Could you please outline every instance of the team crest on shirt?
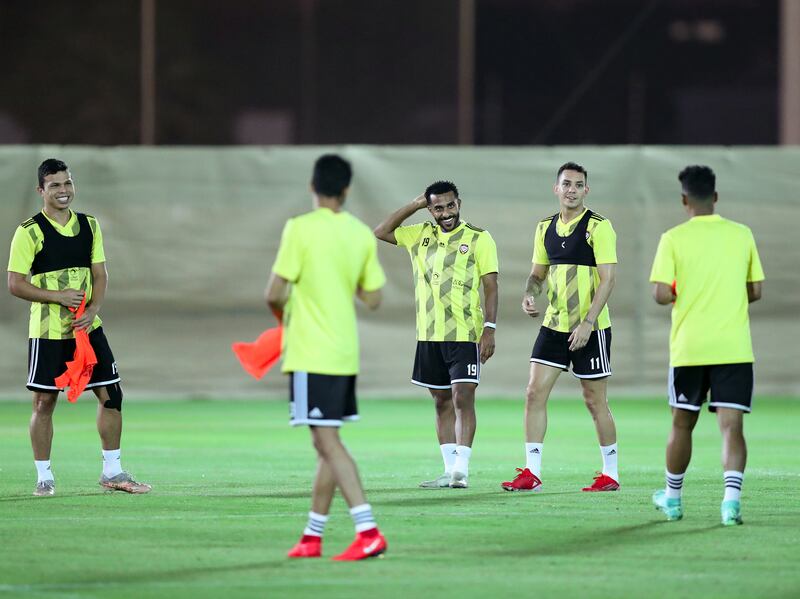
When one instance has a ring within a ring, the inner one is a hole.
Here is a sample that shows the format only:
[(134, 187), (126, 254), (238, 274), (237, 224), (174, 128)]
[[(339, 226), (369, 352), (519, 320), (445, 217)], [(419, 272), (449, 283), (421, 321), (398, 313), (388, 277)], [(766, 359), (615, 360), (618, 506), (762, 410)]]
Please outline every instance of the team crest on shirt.
[(466, 244), (461, 244), (459, 248), (460, 253), (465, 254), (469, 251), (469, 246)]

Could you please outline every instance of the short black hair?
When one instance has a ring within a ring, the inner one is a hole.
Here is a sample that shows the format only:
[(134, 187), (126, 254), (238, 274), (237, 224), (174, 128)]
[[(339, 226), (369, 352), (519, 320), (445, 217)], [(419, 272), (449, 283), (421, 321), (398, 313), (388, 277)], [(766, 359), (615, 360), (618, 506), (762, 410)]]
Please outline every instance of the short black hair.
[(588, 171), (581, 165), (577, 163), (573, 162), (568, 162), (560, 166), (557, 172), (556, 181), (559, 179), (561, 174), (566, 170), (571, 170), (579, 172), (583, 174), (586, 183), (588, 184)]
[(345, 190), (350, 185), (352, 178), (352, 169), (350, 163), (339, 155), (333, 154), (326, 154), (319, 157), (314, 164), (312, 179), (312, 188), (319, 195), (329, 197), (342, 198)]
[(44, 180), (46, 176), (69, 170), (67, 165), (61, 160), (53, 158), (49, 158), (42, 162), (38, 168), (38, 184), (41, 189), (44, 185)]
[(458, 189), (452, 181), (441, 180), (433, 183), (427, 187), (424, 194), (427, 201), (430, 203), (430, 195), (438, 195), (445, 194), (451, 191), (458, 200), (459, 196)]
[(683, 194), (695, 201), (708, 201), (712, 200), (715, 192), (716, 175), (710, 167), (702, 165), (691, 165), (684, 168), (677, 177), (682, 185)]

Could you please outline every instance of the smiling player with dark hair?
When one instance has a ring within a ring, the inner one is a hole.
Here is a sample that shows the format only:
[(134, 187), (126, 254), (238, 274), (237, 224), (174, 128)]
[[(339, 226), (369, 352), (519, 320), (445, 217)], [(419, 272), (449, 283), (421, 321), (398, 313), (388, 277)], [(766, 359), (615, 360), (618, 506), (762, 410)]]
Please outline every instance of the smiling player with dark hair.
[[(428, 388), (435, 402), (437, 434), (445, 470), (440, 477), (420, 483), (421, 488), (467, 488), (468, 470), (476, 427), (475, 392), (480, 380), (480, 367), (494, 354), (498, 293), (498, 263), (495, 242), (488, 232), (460, 220), (461, 201), (456, 185), (449, 181), (437, 181), (411, 202), (393, 213), (373, 231), (380, 240), (406, 248), (410, 255), (414, 273), (416, 306), (417, 344), (412, 383)], [(435, 221), (406, 226), (400, 224), (412, 215), (426, 208)], [(480, 287), (484, 292), (484, 305), (481, 309)]]
[[(122, 392), (118, 370), (98, 314), (105, 298), (107, 275), (102, 235), (97, 219), (89, 215), (73, 212), (70, 207), (75, 197), (75, 184), (67, 165), (59, 159), (47, 159), (39, 166), (37, 191), (43, 200), (43, 209), (18, 227), (12, 241), (8, 269), (8, 286), (12, 294), (31, 303), (29, 334), (29, 363), (27, 387), (33, 394), (33, 412), (30, 424), (30, 435), (38, 477), (34, 496), (50, 496), (55, 494), (55, 481), (50, 465), (53, 430), (52, 418), (61, 389), (56, 380), (65, 371), (67, 361), (72, 361), (76, 346), (75, 330), (86, 332), (97, 361), (87, 385), (98, 398), (97, 426), (103, 449), (103, 471), (99, 484), (105, 488), (137, 494), (150, 492), (151, 486), (136, 481), (121, 468), (120, 445), (122, 426)], [(82, 315), (72, 314), (85, 300), (85, 310)]]

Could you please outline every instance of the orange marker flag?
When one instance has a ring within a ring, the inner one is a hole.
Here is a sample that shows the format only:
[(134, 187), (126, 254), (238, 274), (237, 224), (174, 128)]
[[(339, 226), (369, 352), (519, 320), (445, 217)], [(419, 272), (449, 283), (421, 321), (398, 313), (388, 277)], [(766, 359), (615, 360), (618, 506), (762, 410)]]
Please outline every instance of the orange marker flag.
[[(67, 400), (74, 403), (86, 387), (91, 379), (94, 367), (97, 363), (97, 359), (88, 337), (88, 333), (84, 330), (76, 330), (74, 334), (76, 343), (76, 347), (72, 361), (68, 361), (66, 371), (55, 379), (55, 385), (61, 389), (68, 388)], [(85, 294), (77, 310), (70, 308), (75, 314), (76, 318), (82, 317), (85, 309), (86, 297)]]
[(282, 345), (283, 327), (280, 326), (268, 329), (261, 334), (256, 341), (251, 343), (239, 342), (233, 343), (231, 347), (245, 371), (255, 378), (260, 380), (280, 358)]

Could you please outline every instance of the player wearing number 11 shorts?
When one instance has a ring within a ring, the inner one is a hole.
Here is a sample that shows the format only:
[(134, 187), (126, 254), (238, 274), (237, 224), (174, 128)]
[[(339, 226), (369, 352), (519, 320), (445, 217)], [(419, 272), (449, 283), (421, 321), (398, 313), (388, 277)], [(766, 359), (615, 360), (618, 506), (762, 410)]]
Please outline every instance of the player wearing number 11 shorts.
[(569, 162), (559, 168), (553, 190), (560, 203), (560, 212), (539, 222), (535, 231), (533, 265), (522, 301), (523, 312), (534, 318), (539, 314), (534, 298), (540, 294), (546, 282), (549, 304), (531, 355), (530, 379), (527, 387), (525, 412), (526, 450), (526, 467), (518, 469), (514, 480), (501, 483), (501, 487), (508, 491), (538, 491), (542, 489), (541, 472), (543, 443), (547, 425), (546, 404), (557, 377), (571, 366), (573, 375), (580, 380), (586, 406), (594, 420), (603, 460), (603, 469), (583, 491), (614, 491), (618, 489), (616, 428), (607, 401), (607, 379), (611, 374), (610, 360), (611, 332), (607, 302), (614, 285), (616, 265), (616, 236), (609, 220), (585, 207), (584, 200), (589, 191), (587, 170), (575, 163)]

